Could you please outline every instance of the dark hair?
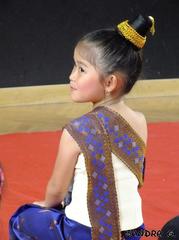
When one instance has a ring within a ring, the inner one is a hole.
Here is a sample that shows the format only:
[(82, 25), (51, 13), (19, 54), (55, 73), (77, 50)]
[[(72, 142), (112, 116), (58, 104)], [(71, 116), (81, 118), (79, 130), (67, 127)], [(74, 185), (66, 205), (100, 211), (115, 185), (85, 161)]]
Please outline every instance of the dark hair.
[(179, 215), (177, 216), (176, 216), (171, 219), (165, 223), (166, 224), (162, 227), (161, 232), (161, 233), (158, 239), (161, 240), (165, 240), (169, 239), (167, 240), (177, 239), (175, 240), (179, 239)]
[[(138, 48), (123, 36), (116, 27), (112, 28), (101, 29), (91, 32), (85, 35), (79, 40), (78, 44), (82, 43), (84, 46), (88, 46), (90, 50), (87, 57), (90, 62), (95, 66), (97, 66), (100, 71), (105, 75), (119, 72), (125, 74), (125, 83), (123, 89), (123, 95), (130, 91), (137, 80), (141, 72), (142, 66), (142, 61), (141, 52), (139, 48)], [(145, 36), (148, 31), (151, 27), (152, 23), (149, 17), (144, 17), (140, 15), (132, 21), (128, 23), (141, 35)]]

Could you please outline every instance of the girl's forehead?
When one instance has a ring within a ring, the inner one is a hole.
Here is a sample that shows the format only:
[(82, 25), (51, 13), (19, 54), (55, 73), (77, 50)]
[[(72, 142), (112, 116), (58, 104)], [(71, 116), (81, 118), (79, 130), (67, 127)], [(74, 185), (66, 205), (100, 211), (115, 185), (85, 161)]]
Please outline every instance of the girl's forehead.
[(93, 64), (94, 54), (94, 52), (91, 46), (88, 45), (83, 43), (78, 43), (74, 50), (74, 58), (82, 60), (91, 63), (89, 64)]
[(84, 58), (84, 55), (82, 50), (81, 52), (81, 48), (77, 46), (76, 46), (74, 50), (74, 57), (77, 58)]

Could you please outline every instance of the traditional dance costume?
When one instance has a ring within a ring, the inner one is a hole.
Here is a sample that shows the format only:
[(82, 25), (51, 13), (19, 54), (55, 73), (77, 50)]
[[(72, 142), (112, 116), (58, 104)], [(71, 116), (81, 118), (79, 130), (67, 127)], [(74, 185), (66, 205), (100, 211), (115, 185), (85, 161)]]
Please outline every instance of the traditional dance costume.
[(141, 138), (128, 122), (117, 112), (105, 106), (98, 106), (91, 111), (71, 121), (64, 126), (78, 144), (81, 150), (75, 169), (72, 185), (73, 186), (71, 200), (63, 209), (41, 207), (35, 204), (26, 204), (22, 206), (14, 213), (9, 222), (10, 240), (20, 239), (19, 240), (29, 239), (56, 240), (105, 240), (140, 239), (140, 234), (136, 233), (144, 228), (142, 213), (141, 199), (137, 189), (143, 185), (145, 165), (145, 144)]

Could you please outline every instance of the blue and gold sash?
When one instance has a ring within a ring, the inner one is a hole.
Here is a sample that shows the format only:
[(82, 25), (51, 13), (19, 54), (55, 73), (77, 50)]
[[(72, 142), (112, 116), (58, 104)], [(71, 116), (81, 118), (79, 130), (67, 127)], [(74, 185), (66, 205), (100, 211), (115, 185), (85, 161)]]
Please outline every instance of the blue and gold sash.
[(88, 212), (92, 228), (92, 240), (120, 240), (121, 238), (120, 220), (117, 195), (115, 185), (115, 181), (111, 154), (112, 152), (124, 162), (137, 177), (139, 181), (139, 187), (143, 185), (145, 144), (141, 138), (123, 117), (116, 112), (104, 106), (98, 106), (91, 111), (71, 121), (64, 126), (76, 141), (80, 147), (84, 155), (88, 179), (88, 189), (87, 196)]

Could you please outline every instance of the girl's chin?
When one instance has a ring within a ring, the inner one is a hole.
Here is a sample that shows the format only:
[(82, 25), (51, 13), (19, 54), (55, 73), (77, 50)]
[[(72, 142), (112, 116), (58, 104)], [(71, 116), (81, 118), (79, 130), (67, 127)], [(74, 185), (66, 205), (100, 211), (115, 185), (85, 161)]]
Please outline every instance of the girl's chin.
[(73, 102), (80, 103), (90, 102), (90, 100), (84, 99), (79, 98), (76, 96), (71, 95), (71, 98)]
[(86, 103), (93, 102), (89, 99), (90, 100), (86, 99), (83, 99), (72, 96), (71, 97), (72, 101), (78, 103)]
[(90, 98), (88, 99), (83, 96), (80, 96), (79, 92), (78, 95), (77, 93), (76, 95), (77, 91), (71, 91), (71, 97), (72, 101), (80, 103), (84, 103), (93, 102)]

